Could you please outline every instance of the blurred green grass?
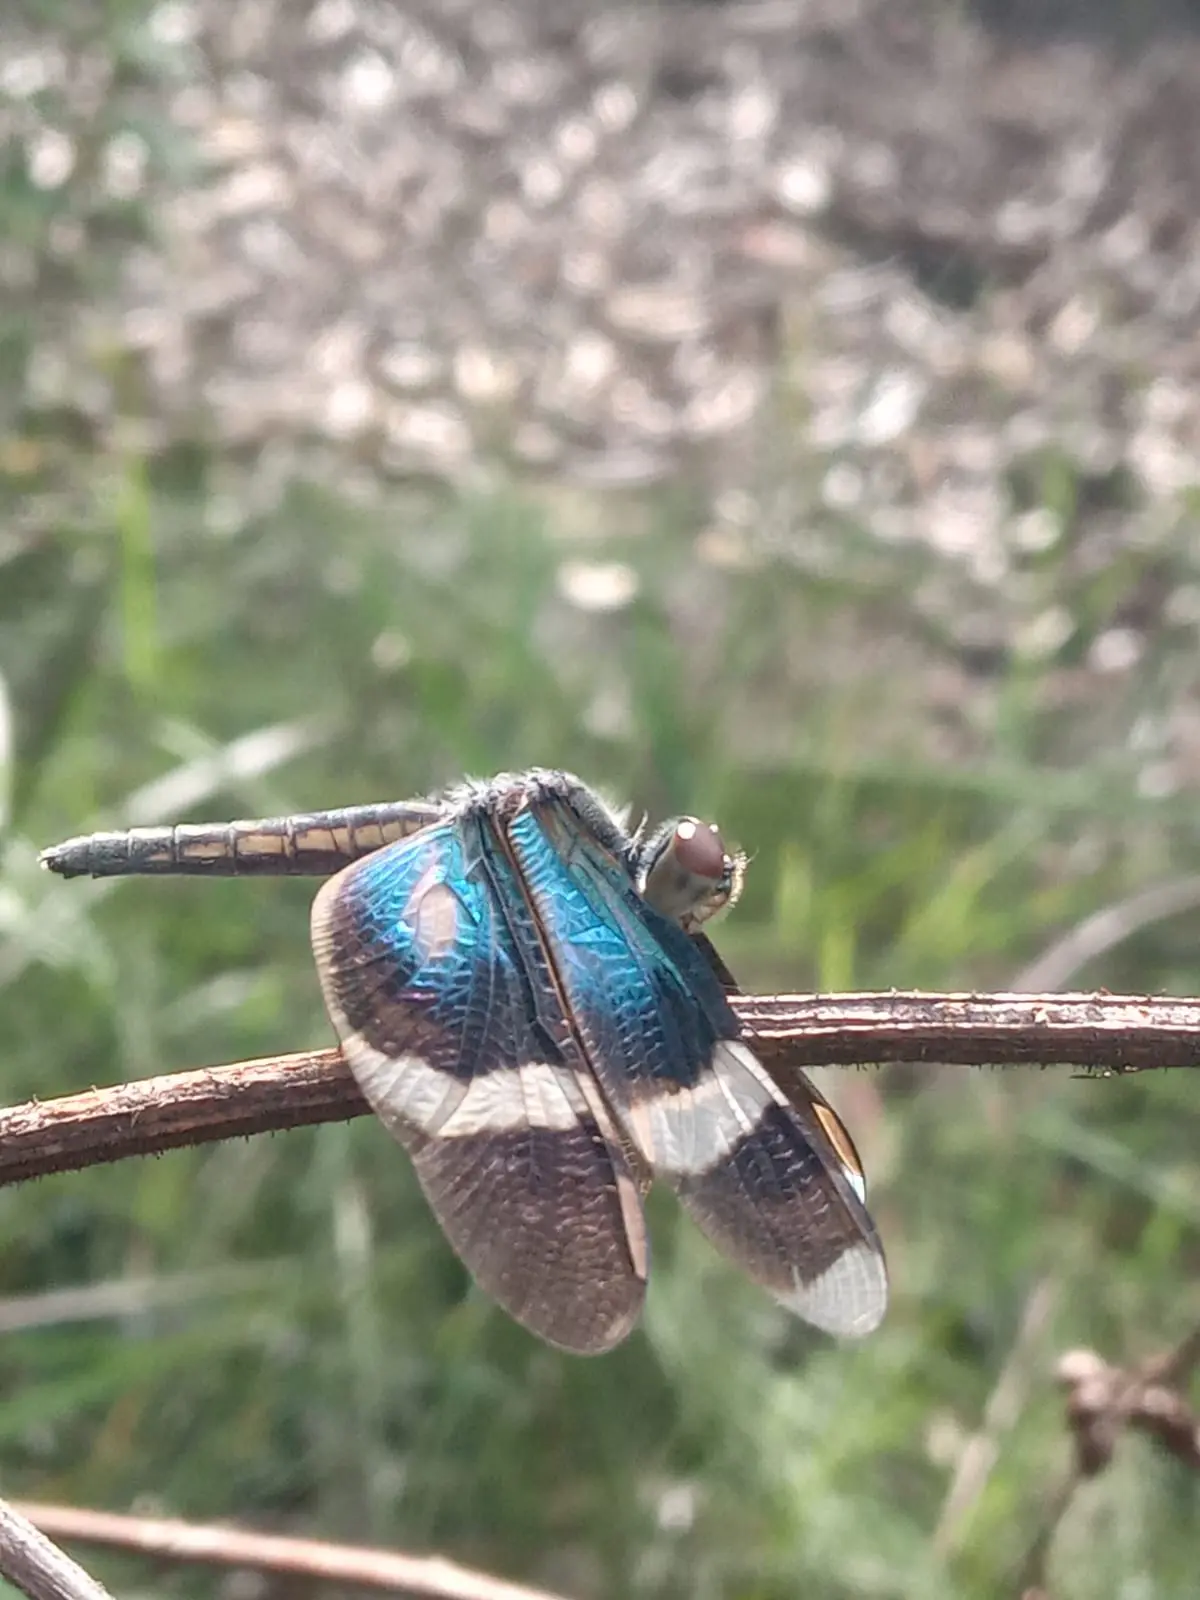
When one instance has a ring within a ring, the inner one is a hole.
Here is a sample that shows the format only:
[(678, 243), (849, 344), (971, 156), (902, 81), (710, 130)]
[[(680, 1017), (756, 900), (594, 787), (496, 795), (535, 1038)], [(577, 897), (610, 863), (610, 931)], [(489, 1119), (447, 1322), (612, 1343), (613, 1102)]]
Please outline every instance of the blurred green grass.
[[(137, 382), (117, 361), (107, 371), (120, 412), (111, 428), (24, 404), (21, 383), (37, 327), (102, 280), (113, 259), (100, 247), (64, 266), (51, 246), (64, 213), (115, 250), (145, 219), (88, 210), (86, 186), (35, 196), (5, 173), (2, 219), (39, 263), (27, 294), (0, 314), (0, 707), (0, 1089), (6, 1103), (178, 1068), (329, 1043), (307, 944), (308, 885), (287, 883), (53, 883), (35, 868), (40, 846), (103, 823), (258, 814), (419, 793), (469, 772), (561, 763), (657, 817), (681, 809), (712, 816), (754, 856), (744, 901), (716, 937), (746, 988), (1002, 987), (1064, 930), (1142, 885), (1198, 871), (1200, 846), (1192, 797), (1148, 791), (1136, 729), (1166, 710), (1188, 640), (1163, 633), (1139, 668), (1082, 720), (1050, 688), (1147, 575), (1169, 582), (1161, 551), (1126, 550), (1081, 576), (1064, 541), (1037, 559), (1029, 610), (1064, 598), (1076, 628), (1059, 653), (1004, 659), (967, 680), (949, 732), (930, 707), (930, 671), (956, 662), (950, 636), (913, 603), (931, 569), (916, 552), (881, 554), (853, 525), (836, 526), (837, 572), (807, 567), (786, 544), (723, 568), (701, 557), (701, 506), (685, 493), (588, 503), (572, 536), (564, 497), (489, 477), (472, 493), (355, 482), (304, 453), (233, 462), (193, 440), (154, 454), (139, 448)], [(1058, 1074), (921, 1070), (822, 1075), (853, 1123), (892, 1264), (896, 1305), (882, 1331), (861, 1347), (835, 1347), (796, 1327), (718, 1262), (664, 1199), (651, 1206), (657, 1264), (644, 1330), (603, 1362), (572, 1361), (540, 1348), (474, 1294), (431, 1221), (402, 1154), (367, 1120), (61, 1176), (0, 1193), (0, 1327), (8, 1299), (62, 1286), (126, 1286), (119, 1310), (79, 1310), (0, 1338), (0, 1471), (7, 1491), (440, 1550), (578, 1596), (988, 1600), (1004, 1592), (1068, 1448), (1050, 1375), (1056, 1354), (1078, 1342), (1132, 1360), (1177, 1339), (1198, 1316), (1197, 1094), (1188, 1073), (1086, 1084)], [(1058, 1593), (1094, 1600), (1193, 1595), (1196, 1482), (1133, 1440), (1075, 1507), (1055, 1550)], [(1050, 1307), (1021, 1347), (1021, 1394), (990, 1475), (943, 1561), (931, 1542), (957, 1458), (1009, 1363), (1031, 1303)], [(1145, 926), (1077, 977), (1115, 990), (1195, 992), (1195, 916)], [(628, 567), (635, 597), (609, 613), (573, 604), (567, 566), (582, 561)], [(1070, 523), (1074, 489), (1069, 462), (1039, 462), (1022, 494)], [(142, 1566), (107, 1555), (90, 1563), (117, 1589), (147, 1586)], [(208, 1591), (196, 1573), (156, 1573), (161, 1592)], [(137, 6), (117, 8), (105, 24), (134, 40)], [(147, 67), (131, 44), (120, 60), (132, 90)]]
[[(7, 1336), (0, 1446), (7, 1481), (44, 1497), (249, 1520), (436, 1549), (585, 1595), (987, 1595), (999, 1592), (1066, 1448), (1049, 1375), (1055, 1353), (1083, 1341), (1118, 1359), (1162, 1346), (1197, 1316), (1196, 1112), (1188, 1074), (1089, 1084), (1055, 1074), (922, 1071), (827, 1075), (859, 1138), (894, 1271), (895, 1306), (882, 1332), (860, 1348), (833, 1347), (795, 1327), (713, 1258), (664, 1200), (652, 1208), (658, 1262), (644, 1330), (605, 1362), (575, 1362), (538, 1348), (472, 1292), (427, 1215), (404, 1159), (373, 1124), (321, 1128), (61, 1177), (4, 1194), (3, 1291), (211, 1273), (212, 1292)], [(15, 732), (0, 914), (5, 1099), (327, 1042), (308, 947), (304, 883), (54, 883), (35, 869), (35, 849), (59, 836), (175, 802), (190, 817), (261, 813), (414, 793), (461, 774), (552, 760), (643, 806), (710, 814), (754, 854), (744, 903), (719, 930), (720, 946), (747, 987), (999, 987), (1057, 934), (1147, 876), (1196, 869), (1195, 825), (1178, 802), (1144, 800), (1113, 750), (1097, 750), (1093, 769), (1034, 764), (1014, 742), (968, 766), (874, 757), (867, 685), (811, 676), (789, 708), (781, 671), (760, 743), (755, 675), (770, 681), (769, 629), (846, 627), (857, 599), (824, 596), (782, 565), (724, 575), (698, 629), (677, 596), (692, 544), (674, 507), (640, 540), (599, 536), (589, 555), (630, 565), (638, 596), (613, 614), (583, 615), (562, 594), (563, 551), (537, 502), (509, 485), (489, 499), (405, 494), (365, 510), (297, 481), (272, 513), (214, 539), (207, 483), (178, 485), (148, 464), (121, 493), (98, 494), (94, 525), (51, 529), (0, 566), (0, 652)], [(1165, 1594), (1194, 1512), (1194, 1489), (1161, 1463), (1124, 1464), (1094, 1494), (1124, 1511), (1069, 1546), (1079, 1594), (1114, 1595), (1140, 1570)], [(1031, 1296), (1048, 1281), (1057, 1298), (1029, 1353), (1023, 1405), (948, 1567), (930, 1547), (956, 1441), (976, 1427)], [(1143, 930), (1080, 979), (1135, 990), (1192, 987), (1188, 918)], [(230, 1264), (267, 1263), (260, 1285), (222, 1278)], [(597, 718), (598, 693), (622, 711)]]

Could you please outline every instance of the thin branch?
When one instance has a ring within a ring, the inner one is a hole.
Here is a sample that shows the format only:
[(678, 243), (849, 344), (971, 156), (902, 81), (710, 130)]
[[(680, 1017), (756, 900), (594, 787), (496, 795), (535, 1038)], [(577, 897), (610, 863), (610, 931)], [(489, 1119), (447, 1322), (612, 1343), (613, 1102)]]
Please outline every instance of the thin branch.
[[(959, 1065), (1072, 1065), (1106, 1073), (1200, 1066), (1200, 1000), (1083, 995), (943, 995), (893, 992), (828, 996), (734, 996), (734, 1004), (755, 1040), (756, 1048), (786, 1092), (793, 1073), (810, 1066), (919, 1062)], [(364, 1115), (368, 1109), (338, 1051), (322, 1050), (178, 1073), (0, 1110), (0, 1185), (168, 1149)]]
[(21, 1503), (21, 1510), (31, 1523), (61, 1539), (108, 1546), (169, 1560), (286, 1573), (323, 1582), (387, 1589), (423, 1600), (561, 1600), (551, 1593), (495, 1578), (438, 1557), (417, 1557), (398, 1552), (255, 1533), (217, 1525), (199, 1525), (177, 1520), (151, 1519), (51, 1504)]
[(1200, 1360), (1200, 1329), (1197, 1325), (1172, 1349), (1130, 1368), (1114, 1367), (1092, 1350), (1076, 1349), (1061, 1356), (1055, 1374), (1065, 1393), (1065, 1415), (1072, 1438), (1072, 1459), (1052, 1489), (1042, 1499), (1042, 1515), (1019, 1568), (1016, 1592), (1024, 1600), (1047, 1595), (1047, 1572), (1055, 1538), (1082, 1485), (1107, 1469), (1122, 1433), (1129, 1429), (1144, 1433), (1189, 1469), (1200, 1472), (1200, 1419), (1183, 1392)]
[(943, 994), (893, 991), (878, 993), (824, 995), (734, 996), (730, 997), (766, 1062), (777, 1073), (793, 1067), (894, 1062), (930, 1062), (945, 1065), (1072, 1065), (1120, 1074), (1159, 1067), (1200, 1067), (1200, 999), (1053, 993)]
[(0, 1575), (32, 1600), (111, 1600), (108, 1591), (68, 1557), (18, 1507), (0, 1500)]

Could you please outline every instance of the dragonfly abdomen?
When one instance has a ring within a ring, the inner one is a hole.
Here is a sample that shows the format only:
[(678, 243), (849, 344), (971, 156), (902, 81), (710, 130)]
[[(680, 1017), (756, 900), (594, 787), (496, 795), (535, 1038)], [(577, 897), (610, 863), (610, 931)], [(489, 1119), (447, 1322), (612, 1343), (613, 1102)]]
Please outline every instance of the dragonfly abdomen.
[(74, 838), (43, 852), (40, 859), (47, 869), (63, 877), (142, 875), (293, 875), (328, 876), (354, 860), (436, 822), (441, 810), (434, 804), (403, 802), (351, 807), (316, 813), (215, 824), (182, 824), (97, 833)]

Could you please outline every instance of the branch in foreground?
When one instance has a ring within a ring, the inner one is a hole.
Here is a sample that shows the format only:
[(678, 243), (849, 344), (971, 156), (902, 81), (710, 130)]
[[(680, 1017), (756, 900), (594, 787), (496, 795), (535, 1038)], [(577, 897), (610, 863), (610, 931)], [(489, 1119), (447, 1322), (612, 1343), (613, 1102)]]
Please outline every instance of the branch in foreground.
[(176, 1520), (150, 1519), (58, 1505), (21, 1502), (20, 1510), (31, 1523), (60, 1539), (104, 1545), (169, 1560), (246, 1568), (289, 1574), (336, 1584), (389, 1589), (422, 1600), (560, 1600), (548, 1592), (494, 1578), (439, 1557), (416, 1557), (402, 1553), (261, 1534), (213, 1525), (198, 1525)]
[[(830, 996), (731, 996), (764, 1062), (787, 1092), (791, 1074), (812, 1066), (900, 1062), (957, 1065), (1071, 1065), (1109, 1073), (1200, 1066), (1200, 999), (1135, 998), (1104, 995), (948, 995), (892, 992)], [(338, 1051), (326, 1049), (178, 1073), (0, 1110), (0, 1185), (183, 1146), (365, 1115), (368, 1109)]]
[(112, 1600), (107, 1591), (52, 1543), (45, 1530), (39, 1531), (33, 1520), (15, 1506), (0, 1500), (0, 1575), (32, 1600)]

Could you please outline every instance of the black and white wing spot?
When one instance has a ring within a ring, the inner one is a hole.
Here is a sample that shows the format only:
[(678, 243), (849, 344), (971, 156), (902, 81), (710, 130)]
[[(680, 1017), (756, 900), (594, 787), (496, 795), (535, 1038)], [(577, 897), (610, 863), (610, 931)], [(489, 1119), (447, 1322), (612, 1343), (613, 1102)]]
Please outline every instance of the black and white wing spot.
[(844, 1336), (866, 1335), (879, 1325), (887, 1306), (887, 1275), (882, 1249), (862, 1202), (860, 1169), (846, 1165), (812, 1109), (790, 1104), (743, 1041), (720, 1040), (714, 1049), (710, 1068), (691, 1087), (668, 1082), (640, 1083), (625, 1117), (641, 1154), (656, 1174), (672, 1184), (699, 1227), (720, 1250), (795, 1313), (827, 1332)]

